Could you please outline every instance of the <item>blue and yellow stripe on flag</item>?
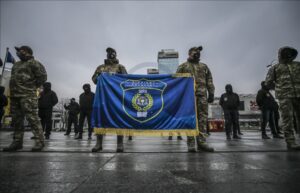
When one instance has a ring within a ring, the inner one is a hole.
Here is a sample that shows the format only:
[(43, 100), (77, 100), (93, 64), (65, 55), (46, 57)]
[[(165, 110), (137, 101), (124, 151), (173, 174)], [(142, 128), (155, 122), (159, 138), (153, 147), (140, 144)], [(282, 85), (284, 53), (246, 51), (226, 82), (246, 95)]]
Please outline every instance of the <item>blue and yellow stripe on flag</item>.
[(98, 77), (93, 109), (92, 124), (95, 134), (106, 134), (129, 135), (160, 136), (179, 135), (194, 136), (198, 135), (195, 104), (194, 89), (194, 82), (193, 78), (189, 76), (171, 75), (130, 75), (103, 73)]

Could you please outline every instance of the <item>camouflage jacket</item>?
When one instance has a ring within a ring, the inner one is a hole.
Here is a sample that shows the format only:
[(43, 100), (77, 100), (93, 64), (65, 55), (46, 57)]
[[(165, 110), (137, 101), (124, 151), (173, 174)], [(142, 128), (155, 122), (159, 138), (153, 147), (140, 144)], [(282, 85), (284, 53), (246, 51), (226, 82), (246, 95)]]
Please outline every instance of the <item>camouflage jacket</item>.
[(206, 64), (202, 63), (196, 63), (186, 62), (178, 66), (177, 73), (189, 73), (194, 77), (195, 81), (195, 94), (198, 96), (207, 96), (207, 92), (211, 94), (214, 94), (215, 88), (213, 82), (212, 74)]
[(276, 97), (280, 99), (289, 98), (296, 98), (294, 97), (300, 98), (300, 62), (295, 61), (285, 64), (279, 63), (270, 68), (267, 75), (265, 82), (265, 84), (269, 87), (273, 87), (271, 86), (275, 84), (275, 91)]
[(98, 66), (92, 77), (93, 82), (96, 84), (97, 84), (97, 79), (99, 75), (103, 72), (108, 72), (122, 74), (127, 74), (126, 68), (121, 64), (118, 63), (118, 62), (110, 60), (105, 60), (105, 64)]
[(12, 68), (11, 74), (10, 85), (10, 93), (11, 97), (30, 97), (37, 96), (37, 88), (41, 87), (46, 81), (47, 79), (47, 75), (46, 71), (44, 67), (41, 63), (36, 60), (33, 59), (33, 58), (29, 60), (24, 62), (25, 61), (19, 61), (14, 64)]

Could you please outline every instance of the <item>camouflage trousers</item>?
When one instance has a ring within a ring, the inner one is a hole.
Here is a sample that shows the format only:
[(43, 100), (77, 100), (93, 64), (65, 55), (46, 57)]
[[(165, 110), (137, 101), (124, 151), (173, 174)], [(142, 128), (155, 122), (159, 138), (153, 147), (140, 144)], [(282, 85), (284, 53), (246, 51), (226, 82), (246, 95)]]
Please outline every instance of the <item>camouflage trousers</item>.
[(26, 118), (30, 125), (35, 138), (37, 143), (44, 143), (44, 139), (42, 127), (38, 116), (38, 104), (37, 97), (12, 97), (11, 99), (11, 103), (12, 125), (14, 128), (14, 141), (22, 143), (23, 142), (24, 130), (24, 118), (26, 115)]
[[(300, 115), (300, 98), (289, 98), (287, 99), (281, 99), (279, 100), (280, 108), (282, 119), (282, 128), (284, 132), (285, 138), (287, 143), (293, 143), (295, 142), (294, 127), (294, 120), (292, 119), (296, 118), (295, 122), (299, 123)], [(293, 116), (293, 113), (295, 113), (295, 116)]]
[[(199, 132), (203, 134), (205, 131), (207, 126), (208, 112), (208, 106), (207, 97), (205, 96), (196, 96), (197, 120), (198, 128)], [(194, 146), (195, 144), (195, 138), (193, 137), (187, 137), (187, 142), (188, 146)], [(197, 143), (202, 143), (206, 141), (204, 136), (202, 135), (200, 135), (196, 137)]]

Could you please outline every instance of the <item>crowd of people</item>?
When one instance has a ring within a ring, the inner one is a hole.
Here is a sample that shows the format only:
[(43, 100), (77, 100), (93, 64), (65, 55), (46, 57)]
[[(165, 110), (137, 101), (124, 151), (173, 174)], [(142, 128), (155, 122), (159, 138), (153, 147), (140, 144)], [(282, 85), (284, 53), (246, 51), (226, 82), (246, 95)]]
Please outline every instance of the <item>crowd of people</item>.
[[(34, 135), (35, 145), (32, 147), (32, 151), (40, 151), (45, 147), (44, 139), (50, 139), (52, 123), (52, 114), (53, 106), (57, 104), (58, 100), (55, 92), (51, 90), (51, 82), (46, 82), (47, 74), (44, 66), (38, 61), (34, 59), (32, 49), (28, 46), (15, 47), (17, 55), (20, 60), (13, 65), (11, 74), (10, 87), (10, 92), (12, 123), (14, 130), (13, 142), (9, 146), (4, 148), (3, 151), (16, 151), (23, 148), (23, 141), (24, 129), (23, 124), (25, 115), (31, 127)], [(298, 53), (296, 49), (289, 47), (284, 47), (279, 49), (278, 56), (278, 63), (270, 68), (265, 80), (261, 84), (261, 89), (258, 91), (256, 101), (262, 113), (262, 122), (261, 127), (262, 139), (270, 139), (266, 132), (266, 127), (269, 123), (273, 137), (276, 138), (285, 138), (288, 150), (300, 150), (300, 146), (295, 142), (294, 126), (299, 125), (300, 107), (300, 62), (294, 61)], [(197, 113), (198, 129), (200, 134), (196, 137), (188, 136), (187, 140), (188, 152), (204, 151), (205, 152), (213, 152), (214, 148), (209, 146), (206, 141), (204, 133), (207, 132), (208, 103), (213, 103), (215, 88), (211, 72), (208, 66), (200, 61), (201, 52), (204, 48), (201, 46), (189, 48), (187, 61), (179, 66), (176, 73), (189, 73), (194, 77), (195, 83), (195, 93)], [(72, 125), (74, 125), (75, 139), (82, 139), (83, 127), (85, 119), (87, 119), (88, 125), (88, 139), (91, 139), (93, 131), (91, 124), (91, 118), (94, 95), (89, 84), (84, 84), (83, 87), (84, 92), (79, 96), (79, 105), (73, 97), (69, 104), (63, 107), (68, 111), (68, 123), (65, 135), (70, 135)], [(219, 103), (223, 107), (225, 122), (225, 131), (227, 140), (236, 139), (241, 139), (241, 133), (239, 125), (239, 114), (238, 110), (240, 103), (239, 96), (233, 92), (232, 85), (228, 84), (225, 87), (226, 92), (221, 96)], [(123, 74), (127, 74), (126, 68), (121, 64), (117, 58), (117, 52), (112, 48), (106, 48), (107, 56), (102, 65), (98, 66), (92, 77), (93, 82), (97, 84), (97, 77), (102, 73), (106, 72)], [(103, 134), (97, 134), (96, 145), (92, 148), (92, 152), (97, 152), (103, 150)], [(123, 152), (124, 148), (123, 144), (124, 136), (118, 134), (117, 139), (117, 152)], [(3, 116), (3, 107), (7, 104), (7, 100), (3, 94), (4, 90), (1, 86), (0, 90), (1, 106), (2, 110), (0, 115)], [(276, 97), (279, 101), (279, 106), (270, 92), (271, 89), (275, 89)], [(281, 116), (282, 122), (282, 129), (284, 133), (283, 137), (279, 127), (278, 121)], [(35, 91), (43, 85), (43, 90), (38, 98)], [(180, 135), (177, 139), (182, 139)], [(128, 138), (132, 139), (132, 135)]]

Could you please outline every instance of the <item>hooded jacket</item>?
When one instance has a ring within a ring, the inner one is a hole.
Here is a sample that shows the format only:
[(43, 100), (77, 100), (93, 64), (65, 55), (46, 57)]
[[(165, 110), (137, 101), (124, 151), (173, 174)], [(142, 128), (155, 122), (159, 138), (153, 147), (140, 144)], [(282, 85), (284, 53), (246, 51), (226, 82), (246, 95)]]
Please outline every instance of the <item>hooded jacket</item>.
[(81, 112), (82, 111), (92, 111), (93, 106), (94, 96), (95, 94), (93, 92), (85, 93), (85, 92), (81, 94), (79, 98), (79, 103)]
[(231, 93), (226, 93), (222, 94), (220, 99), (219, 104), (222, 106), (223, 110), (238, 110), (240, 102), (239, 96), (235, 93), (233, 92)]
[[(297, 50), (293, 48), (289, 47), (284, 47), (279, 49), (279, 63), (271, 67), (269, 70), (265, 81), (267, 86), (272, 89), (272, 85), (275, 85), (275, 90), (276, 98), (280, 99), (291, 98), (300, 98), (300, 62), (296, 61), (292, 61), (296, 58), (297, 54)], [(283, 60), (280, 58), (284, 57)]]
[(38, 102), (39, 109), (51, 109), (58, 103), (58, 99), (56, 94), (55, 92), (51, 90), (51, 84), (46, 84), (45, 82), (44, 86), (44, 90), (41, 93)]
[(258, 92), (256, 98), (256, 102), (260, 109), (263, 110), (274, 110), (276, 109), (275, 104), (276, 102), (274, 98), (270, 92), (264, 88), (261, 88)]

